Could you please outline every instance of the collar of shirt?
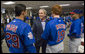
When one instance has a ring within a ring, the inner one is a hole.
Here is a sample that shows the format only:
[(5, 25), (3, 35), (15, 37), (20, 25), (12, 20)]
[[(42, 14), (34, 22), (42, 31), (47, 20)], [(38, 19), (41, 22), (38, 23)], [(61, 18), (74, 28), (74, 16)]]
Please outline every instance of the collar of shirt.
[(23, 20), (15, 18), (15, 20), (16, 20), (24, 22)]
[(43, 21), (40, 19), (41, 22), (46, 22), (46, 19)]
[(83, 16), (79, 17), (81, 18), (85, 17)]
[(55, 19), (61, 19), (61, 17), (57, 18), (57, 17), (52, 18)]
[(80, 19), (78, 19), (73, 20), (76, 21)]
[(46, 23), (45, 22), (41, 22), (43, 30), (45, 29), (45, 25)]

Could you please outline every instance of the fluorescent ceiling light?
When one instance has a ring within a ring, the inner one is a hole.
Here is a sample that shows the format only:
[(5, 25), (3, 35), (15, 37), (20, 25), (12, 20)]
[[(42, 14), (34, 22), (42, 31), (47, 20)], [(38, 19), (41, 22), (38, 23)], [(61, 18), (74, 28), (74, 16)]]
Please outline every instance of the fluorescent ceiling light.
[(11, 4), (15, 4), (15, 2), (10, 1), (8, 2), (4, 2), (1, 4), (6, 4), (7, 5)]
[(45, 8), (50, 6), (40, 6), (40, 8)]
[(28, 7), (25, 9), (32, 9), (32, 7)]
[(60, 4), (60, 6), (70, 6), (70, 4)]

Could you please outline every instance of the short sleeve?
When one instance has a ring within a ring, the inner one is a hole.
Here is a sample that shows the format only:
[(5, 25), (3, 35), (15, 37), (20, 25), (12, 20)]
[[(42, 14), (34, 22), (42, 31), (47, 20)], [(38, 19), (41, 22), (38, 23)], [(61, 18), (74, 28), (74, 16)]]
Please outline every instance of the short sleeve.
[(23, 33), (24, 39), (24, 44), (27, 46), (34, 43), (35, 41), (31, 28), (28, 24), (24, 29)]

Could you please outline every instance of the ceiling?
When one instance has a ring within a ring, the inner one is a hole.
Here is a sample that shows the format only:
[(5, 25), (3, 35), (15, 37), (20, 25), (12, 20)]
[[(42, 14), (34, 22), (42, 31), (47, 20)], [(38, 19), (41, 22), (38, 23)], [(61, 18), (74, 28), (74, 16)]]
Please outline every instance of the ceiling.
[[(38, 9), (40, 5), (41, 6), (45, 6), (45, 5), (49, 6), (50, 9), (53, 5), (58, 4), (71, 4), (71, 5), (67, 7), (83, 7), (85, 6), (80, 4), (84, 3), (84, 1), (12, 1), (16, 3), (12, 5), (6, 5), (2, 4), (3, 2), (7, 2), (5, 1), (1, 1), (1, 9), (2, 8), (11, 8), (9, 7), (14, 8), (15, 4), (25, 4), (27, 8), (28, 7), (33, 7), (33, 9)], [(66, 7), (62, 7), (65, 8), (66, 8)]]
[(47, 13), (50, 14), (51, 14), (51, 7), (56, 4), (70, 4), (70, 6), (63, 6), (62, 13), (67, 12), (69, 12), (73, 10), (74, 9), (80, 9), (84, 11), (84, 5), (81, 4), (85, 2), (83, 1), (12, 1), (16, 3), (14, 4), (12, 5), (6, 5), (2, 4), (4, 2), (8, 2), (6, 1), (1, 1), (1, 6), (1, 8), (5, 8), (8, 12), (14, 12), (14, 10), (15, 4), (24, 4), (27, 6), (25, 7), (30, 7), (34, 8), (30, 10), (34, 13), (33, 14), (37, 15), (39, 10), (39, 7), (42, 6), (50, 6), (47, 8), (43, 8), (46, 9)]

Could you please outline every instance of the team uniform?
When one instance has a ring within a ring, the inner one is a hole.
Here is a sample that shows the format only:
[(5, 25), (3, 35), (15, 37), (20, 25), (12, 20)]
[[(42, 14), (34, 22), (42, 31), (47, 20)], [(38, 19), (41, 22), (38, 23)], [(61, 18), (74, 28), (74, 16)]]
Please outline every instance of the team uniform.
[[(71, 24), (73, 20), (72, 20), (71, 16), (69, 16), (65, 18), (65, 22), (68, 23), (69, 27), (70, 25)], [(67, 25), (67, 27), (68, 27), (68, 26)]]
[(53, 17), (51, 16), (48, 18), (45, 19), (48, 21), (53, 20)]
[(53, 17), (51, 16), (48, 18), (45, 19), (48, 21), (53, 20)]
[(29, 20), (29, 17), (27, 15), (26, 20)]
[(26, 16), (24, 21), (27, 23), (29, 22), (27, 21), (31, 19), (27, 16)]
[(69, 16), (65, 18), (66, 23), (67, 22), (70, 22), (71, 21), (71, 17)]
[(35, 44), (35, 40), (32, 34), (33, 34), (31, 30), (31, 28), (28, 24), (23, 22), (23, 21), (19, 19), (15, 19), (8, 24), (6, 26), (4, 32), (5, 30), (6, 36), (5, 37), (8, 48), (9, 46), (9, 51), (12, 53), (23, 53), (27, 52), (32, 53), (36, 53), (36, 50), (33, 44), (34, 42)]
[(54, 18), (52, 16), (48, 18), (51, 20)]
[(84, 38), (84, 16), (82, 16), (80, 17), (81, 23), (81, 37)]
[(40, 20), (40, 17), (36, 17), (36, 20)]
[(68, 36), (70, 38), (69, 41), (69, 49), (70, 53), (77, 53), (78, 49), (78, 47), (81, 43), (81, 20), (79, 19), (77, 19), (73, 21), (70, 28)]
[(60, 18), (54, 18), (53, 20), (49, 21), (46, 25), (46, 27), (41, 37), (43, 38), (41, 39), (47, 40), (47, 44), (46, 53), (61, 53), (64, 48), (63, 42), (65, 34), (66, 27), (64, 21)]

